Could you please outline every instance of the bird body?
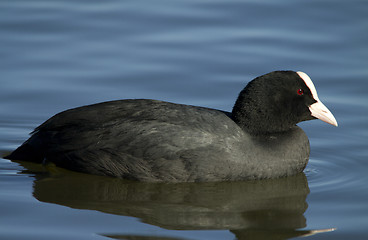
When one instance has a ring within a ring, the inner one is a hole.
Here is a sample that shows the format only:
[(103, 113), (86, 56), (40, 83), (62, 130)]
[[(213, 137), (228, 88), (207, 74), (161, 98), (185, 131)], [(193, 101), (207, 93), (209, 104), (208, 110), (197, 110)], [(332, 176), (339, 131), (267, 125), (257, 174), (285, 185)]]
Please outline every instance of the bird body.
[[(57, 114), (36, 128), (29, 139), (6, 158), (44, 163), (51, 162), (60, 167), (86, 173), (111, 176), (142, 181), (186, 182), (211, 181), (233, 181), (282, 177), (296, 174), (303, 171), (308, 161), (310, 149), (308, 138), (302, 129), (295, 125), (300, 121), (314, 119), (308, 107), (317, 102), (301, 77), (296, 72), (275, 72), (278, 76), (290, 78), (289, 82), (274, 90), (277, 94), (272, 93), (272, 99), (259, 100), (257, 92), (247, 93), (253, 89), (249, 85), (241, 92), (231, 113), (213, 109), (146, 99), (136, 99), (112, 101), (75, 108)], [(291, 86), (298, 89), (301, 84), (308, 97), (304, 100), (299, 96), (283, 97), (291, 82), (299, 86)], [(268, 79), (266, 75), (257, 82), (262, 85), (261, 80)], [(282, 116), (290, 114), (286, 120), (282, 120)], [(281, 102), (286, 106), (278, 106)], [(288, 113), (294, 109), (296, 113)]]

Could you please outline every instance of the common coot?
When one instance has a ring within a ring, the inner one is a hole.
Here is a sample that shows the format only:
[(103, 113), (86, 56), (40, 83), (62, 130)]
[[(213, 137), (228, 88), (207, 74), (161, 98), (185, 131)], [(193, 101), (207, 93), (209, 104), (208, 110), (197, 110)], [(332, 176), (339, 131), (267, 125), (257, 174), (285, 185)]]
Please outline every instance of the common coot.
[(310, 147), (308, 138), (302, 129), (295, 125), (300, 122), (317, 118), (333, 125), (338, 126), (335, 118), (319, 99), (315, 88), (310, 78), (304, 72), (284, 71), (275, 71), (256, 78), (250, 82), (240, 93), (231, 113), (208, 108), (178, 104), (154, 100), (142, 99), (112, 101), (70, 109), (55, 115), (39, 126), (31, 133), (31, 137), (7, 157), (8, 159), (29, 161), (46, 164), (53, 163), (57, 166), (86, 173), (111, 176), (140, 181), (188, 182), (205, 181), (233, 181), (253, 179), (274, 178), (297, 174), (305, 168), (309, 158)]

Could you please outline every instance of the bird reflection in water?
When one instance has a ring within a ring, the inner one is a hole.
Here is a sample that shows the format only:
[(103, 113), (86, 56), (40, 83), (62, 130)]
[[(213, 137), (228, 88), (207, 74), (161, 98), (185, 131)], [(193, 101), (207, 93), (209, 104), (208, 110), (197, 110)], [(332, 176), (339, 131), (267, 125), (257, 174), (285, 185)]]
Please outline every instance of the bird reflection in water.
[[(44, 167), (40, 165), (27, 162), (18, 162), (24, 167), (35, 176), (33, 196), (42, 202), (53, 203), (77, 209), (89, 209), (111, 214), (129, 216), (139, 218), (142, 222), (172, 230), (230, 230), (239, 239), (288, 239), (294, 237), (311, 235), (336, 230), (334, 229), (312, 230), (305, 230), (306, 220), (304, 214), (308, 207), (306, 200), (309, 190), (307, 179), (303, 173), (291, 177), (267, 180), (236, 182), (188, 183), (154, 183), (134, 182), (121, 179), (83, 174), (62, 169), (52, 166)], [(107, 234), (100, 234), (114, 239), (143, 240), (149, 240), (158, 239), (157, 236), (150, 236)], [(159, 239), (179, 239), (177, 238), (159, 237)]]

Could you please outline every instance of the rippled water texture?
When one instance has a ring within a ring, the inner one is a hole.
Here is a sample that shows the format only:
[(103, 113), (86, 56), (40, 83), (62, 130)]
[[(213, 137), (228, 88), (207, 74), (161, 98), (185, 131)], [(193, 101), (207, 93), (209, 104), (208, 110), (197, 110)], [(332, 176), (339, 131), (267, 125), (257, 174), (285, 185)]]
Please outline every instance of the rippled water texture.
[(107, 100), (129, 98), (150, 98), (209, 107), (230, 111), (239, 91), (254, 77), (279, 69), (301, 70), (309, 74), (315, 83), (320, 98), (334, 114), (340, 126), (336, 128), (319, 121), (311, 121), (300, 124), (309, 137), (311, 145), (310, 161), (304, 173), (290, 178), (252, 182), (185, 184), (155, 184), (128, 182), (123, 180), (85, 175), (52, 167), (0, 159), (0, 239), (275, 239), (285, 239), (302, 236), (312, 239), (367, 239), (368, 217), (368, 94), (368, 3), (364, 1), (300, 0), (223, 1), (215, 0), (100, 1), (1, 0), (0, 5), (0, 157), (10, 152), (25, 140), (32, 129), (57, 112), (73, 107)]

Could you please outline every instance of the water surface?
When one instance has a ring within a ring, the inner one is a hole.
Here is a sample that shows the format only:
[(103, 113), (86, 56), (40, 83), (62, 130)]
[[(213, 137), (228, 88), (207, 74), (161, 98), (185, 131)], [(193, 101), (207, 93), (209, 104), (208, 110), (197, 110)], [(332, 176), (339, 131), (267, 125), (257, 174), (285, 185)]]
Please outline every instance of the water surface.
[(5, 155), (27, 139), (29, 132), (52, 115), (69, 108), (102, 101), (127, 98), (149, 98), (203, 106), (230, 111), (238, 93), (253, 78), (268, 72), (282, 69), (301, 70), (309, 74), (316, 85), (320, 98), (334, 114), (340, 126), (336, 128), (319, 121), (311, 121), (300, 124), (309, 137), (311, 145), (310, 161), (304, 173), (290, 178), (252, 182), (185, 184), (147, 184), (75, 173), (52, 167), (0, 159), (0, 239), (268, 239), (285, 239), (306, 236), (310, 239), (367, 239), (368, 217), (368, 94), (368, 4), (364, 1), (301, 0), (261, 1), (214, 0), (184, 1), (159, 0), (155, 1), (87, 1), (5, 0), (0, 3), (1, 12), (0, 17), (0, 155)]

